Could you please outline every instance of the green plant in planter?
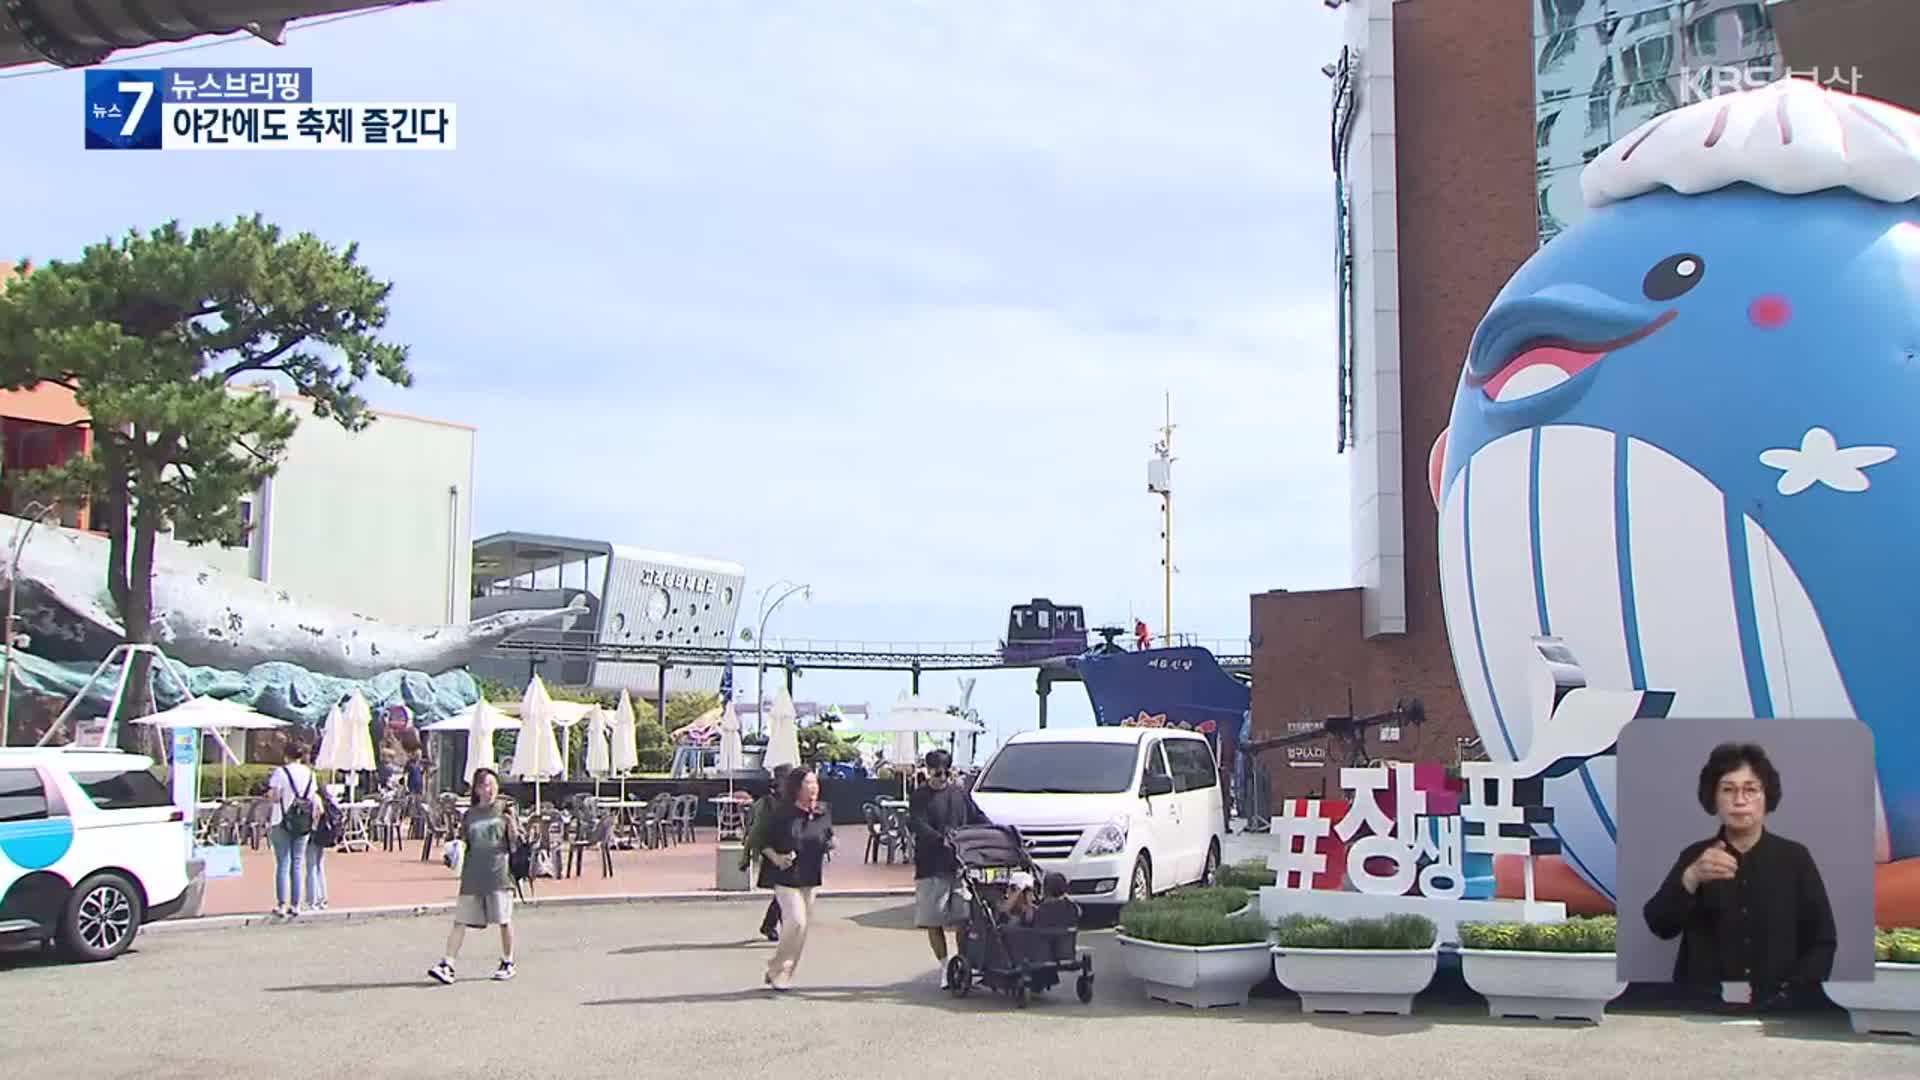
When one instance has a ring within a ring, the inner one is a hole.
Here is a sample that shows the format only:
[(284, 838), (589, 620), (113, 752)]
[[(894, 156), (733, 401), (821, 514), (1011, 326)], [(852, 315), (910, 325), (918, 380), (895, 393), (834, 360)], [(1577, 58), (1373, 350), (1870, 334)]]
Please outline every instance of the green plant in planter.
[(1252, 898), (1246, 889), (1229, 887), (1179, 889), (1147, 900), (1130, 902), (1122, 911), (1121, 920), (1124, 925), (1130, 912), (1176, 909), (1198, 909), (1224, 916), (1246, 907)]
[(1269, 927), (1258, 914), (1228, 915), (1199, 904), (1176, 905), (1168, 904), (1158, 906), (1130, 905), (1122, 917), (1122, 932), (1128, 937), (1162, 944), (1196, 947), (1264, 943), (1268, 939)]
[(1221, 867), (1218, 874), (1218, 885), (1248, 889), (1255, 889), (1276, 885), (1276, 873), (1261, 859), (1252, 859)]
[(1420, 915), (1404, 914), (1375, 919), (1332, 920), (1324, 916), (1295, 914), (1284, 917), (1276, 925), (1276, 941), (1280, 946), (1301, 949), (1346, 949), (1391, 950), (1424, 949), (1434, 947), (1438, 929), (1432, 921)]
[(1465, 949), (1504, 951), (1577, 953), (1612, 953), (1616, 951), (1617, 920), (1613, 915), (1589, 918), (1576, 917), (1559, 924), (1522, 923), (1460, 923), (1460, 945)]
[(1885, 962), (1920, 965), (1920, 928), (1884, 928), (1875, 930), (1875, 958), (1877, 962)]

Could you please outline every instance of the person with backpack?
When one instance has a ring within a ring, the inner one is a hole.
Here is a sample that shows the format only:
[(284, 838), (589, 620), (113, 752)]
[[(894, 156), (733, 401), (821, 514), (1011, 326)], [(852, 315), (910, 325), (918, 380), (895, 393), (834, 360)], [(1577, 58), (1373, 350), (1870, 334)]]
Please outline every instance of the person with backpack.
[[(749, 833), (744, 842), (740, 867), (746, 871), (763, 853), (769, 835), (768, 831), (785, 776), (791, 769), (790, 765), (782, 764), (774, 767), (771, 774), (772, 782), (768, 793), (755, 802), (751, 811)], [(778, 899), (773, 897), (769, 902), (758, 931), (767, 941), (778, 942), (781, 914)]]
[(515, 977), (514, 938), (512, 925), (513, 891), (510, 863), (519, 857), (519, 826), (512, 801), (500, 797), (499, 777), (491, 768), (475, 769), (471, 785), (472, 805), (462, 819), (458, 838), (463, 846), (460, 873), (460, 888), (444, 956), (429, 969), (429, 977), (445, 985), (455, 982), (455, 965), (468, 928), (479, 929), (495, 925), (500, 928), (501, 958), (492, 978), (500, 982)]
[(317, 788), (320, 805), (320, 811), (309, 837), (306, 854), (306, 908), (310, 911), (325, 910), (328, 904), (327, 885), (324, 863), (326, 852), (338, 845), (342, 833), (343, 811), (326, 787), (322, 785)]
[(298, 916), (305, 881), (307, 854), (317, 817), (316, 794), (317, 782), (312, 769), (307, 764), (309, 752), (303, 742), (292, 742), (287, 745), (284, 764), (271, 775), (268, 786), (271, 811), (269, 837), (275, 860), (275, 882), (276, 904), (273, 914), (278, 918), (294, 918)]

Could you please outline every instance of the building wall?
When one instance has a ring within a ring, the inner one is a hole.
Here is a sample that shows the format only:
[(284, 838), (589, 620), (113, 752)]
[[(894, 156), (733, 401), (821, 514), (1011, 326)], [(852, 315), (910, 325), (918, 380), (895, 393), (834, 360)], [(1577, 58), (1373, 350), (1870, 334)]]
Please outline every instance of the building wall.
[[(1449, 420), (1454, 389), (1471, 333), (1505, 280), (1537, 247), (1534, 183), (1533, 4), (1510, 0), (1402, 0), (1391, 5), (1396, 252), (1399, 270), (1399, 471), (1408, 481), (1404, 520), (1406, 619), (1404, 634), (1368, 637), (1362, 588), (1301, 593), (1271, 592), (1252, 597), (1255, 738), (1285, 735), (1289, 724), (1348, 712), (1348, 699), (1359, 713), (1385, 711), (1400, 697), (1419, 697), (1427, 710), (1427, 725), (1375, 750), (1375, 757), (1452, 762), (1457, 740), (1474, 734), (1461, 696), (1446, 634), (1437, 571), (1437, 518), (1425, 480), (1428, 451)], [(1338, 754), (1330, 749), (1327, 769), (1288, 767), (1281, 753), (1266, 755), (1278, 796), (1337, 789)], [(1369, 22), (1387, 0), (1362, 0)]]
[(1358, 3), (1346, 8), (1351, 110), (1341, 161), (1342, 200), (1346, 211), (1349, 287), (1345, 297), (1350, 325), (1349, 390), (1352, 395), (1351, 494), (1354, 581), (1362, 588), (1362, 629), (1368, 637), (1404, 633), (1407, 628), (1406, 511), (1409, 479), (1423, 473), (1405, 471), (1401, 400), (1400, 281), (1397, 238), (1398, 190), (1394, 62), (1393, 3)]
[(394, 623), (434, 624), (467, 622), (471, 603), (471, 508), (475, 431), (466, 425), (381, 412), (366, 429), (350, 434), (331, 419), (315, 418), (304, 399), (286, 398), (301, 419), (278, 473), (257, 499), (251, 560), (259, 578), (327, 604)]
[(1578, 179), (1581, 169), (1607, 146), (1652, 117), (1728, 86), (1726, 71), (1742, 86), (1788, 74), (1778, 59), (1772, 22), (1764, 0), (1534, 0), (1532, 37), (1535, 65), (1536, 137), (1539, 238), (1542, 244), (1585, 215)]
[[(745, 569), (737, 563), (660, 553), (615, 544), (613, 556), (609, 561), (598, 621), (600, 640), (611, 643), (678, 645), (708, 649), (723, 648), (732, 640), (745, 579)], [(593, 686), (610, 689), (626, 689), (650, 697), (658, 694), (658, 664), (601, 661), (594, 666)], [(670, 666), (666, 677), (669, 694), (685, 691), (718, 692), (723, 669)]]

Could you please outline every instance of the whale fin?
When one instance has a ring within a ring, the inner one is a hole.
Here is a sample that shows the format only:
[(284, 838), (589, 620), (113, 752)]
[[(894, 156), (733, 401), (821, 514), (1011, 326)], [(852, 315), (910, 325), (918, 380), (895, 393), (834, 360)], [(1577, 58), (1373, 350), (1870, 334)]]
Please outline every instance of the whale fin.
[(124, 639), (125, 633), (121, 619), (92, 596), (78, 595), (48, 580), (36, 579), (32, 584), (54, 603), (67, 611), (73, 616), (117, 637)]

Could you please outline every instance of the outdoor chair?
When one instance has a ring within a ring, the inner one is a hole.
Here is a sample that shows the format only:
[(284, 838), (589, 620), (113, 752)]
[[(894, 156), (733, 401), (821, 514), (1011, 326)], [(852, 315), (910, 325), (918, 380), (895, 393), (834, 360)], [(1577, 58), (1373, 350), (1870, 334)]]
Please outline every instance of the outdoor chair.
[(264, 798), (252, 800), (248, 807), (243, 829), (247, 845), (254, 850), (259, 850), (271, 827), (272, 813), (272, 802)]
[(863, 817), (867, 832), (867, 838), (864, 862), (877, 863), (884, 848), (887, 863), (892, 864), (895, 860), (896, 837), (888, 830), (887, 824), (878, 805), (872, 802), (863, 803)]
[(644, 816), (638, 822), (643, 843), (649, 848), (665, 847), (670, 842), (669, 823), (674, 807), (674, 798), (662, 795), (651, 802)]
[(433, 848), (436, 840), (444, 844), (453, 838), (459, 827), (459, 810), (448, 797), (425, 811), (423, 819), (423, 831), (421, 859), (423, 863), (430, 861)]
[(889, 842), (888, 863), (894, 862), (894, 853), (897, 851), (903, 861), (911, 861), (914, 857), (914, 840), (906, 812), (899, 809), (889, 809), (884, 812), (884, 830)]
[(604, 815), (596, 819), (577, 819), (574, 836), (568, 846), (569, 875), (578, 876), (582, 871), (582, 863), (585, 850), (597, 847), (600, 851), (603, 878), (613, 876), (612, 850), (614, 829), (614, 818), (610, 815)]
[(241, 841), (245, 823), (246, 803), (234, 800), (228, 800), (220, 805), (211, 817), (208, 833), (212, 843), (219, 845), (238, 845)]
[(395, 797), (387, 797), (376, 810), (372, 828), (375, 840), (380, 843), (383, 851), (393, 851), (404, 847), (405, 800)]
[(690, 794), (675, 797), (673, 814), (671, 825), (676, 841), (694, 842), (695, 838), (695, 824), (699, 806), (699, 796)]

